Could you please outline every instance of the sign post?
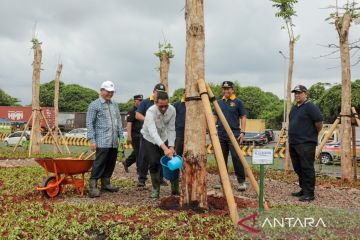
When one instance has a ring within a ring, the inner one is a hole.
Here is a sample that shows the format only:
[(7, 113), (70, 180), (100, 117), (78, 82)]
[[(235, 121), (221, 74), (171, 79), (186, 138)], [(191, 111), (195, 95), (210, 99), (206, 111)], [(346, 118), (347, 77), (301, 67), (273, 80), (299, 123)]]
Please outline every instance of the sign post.
[(259, 189), (260, 187), (259, 198), (259, 211), (262, 212), (264, 211), (264, 165), (271, 165), (273, 164), (274, 156), (274, 150), (273, 148), (265, 149), (255, 149), (254, 147), (252, 155), (252, 164), (255, 164), (260, 165), (260, 184)]

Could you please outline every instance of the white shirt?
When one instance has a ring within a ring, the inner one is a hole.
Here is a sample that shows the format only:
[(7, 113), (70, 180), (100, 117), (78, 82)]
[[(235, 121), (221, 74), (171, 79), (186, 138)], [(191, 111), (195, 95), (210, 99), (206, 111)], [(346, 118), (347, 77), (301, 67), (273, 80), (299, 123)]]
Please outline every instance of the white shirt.
[(174, 147), (176, 135), (175, 127), (176, 109), (170, 104), (167, 110), (163, 115), (160, 111), (155, 104), (148, 109), (146, 113), (144, 123), (141, 132), (144, 138), (148, 141), (159, 146), (163, 144), (167, 141), (169, 147)]

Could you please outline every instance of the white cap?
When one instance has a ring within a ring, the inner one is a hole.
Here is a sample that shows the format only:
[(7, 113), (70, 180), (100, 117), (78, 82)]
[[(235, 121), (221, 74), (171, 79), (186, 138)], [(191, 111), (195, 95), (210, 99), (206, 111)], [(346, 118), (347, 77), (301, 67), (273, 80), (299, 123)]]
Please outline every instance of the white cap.
[(105, 89), (107, 91), (111, 92), (115, 91), (114, 83), (110, 81), (106, 81), (102, 83), (100, 89)]

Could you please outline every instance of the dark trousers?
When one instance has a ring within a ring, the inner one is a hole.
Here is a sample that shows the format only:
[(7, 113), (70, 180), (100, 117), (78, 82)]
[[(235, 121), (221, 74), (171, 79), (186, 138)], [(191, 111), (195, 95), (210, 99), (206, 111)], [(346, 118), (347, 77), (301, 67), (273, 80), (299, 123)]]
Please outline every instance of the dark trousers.
[(142, 142), (142, 146), (144, 150), (145, 154), (144, 158), (146, 158), (148, 163), (149, 163), (149, 169), (150, 173), (156, 173), (160, 172), (160, 167), (161, 167), (160, 163), (160, 159), (164, 154), (163, 150), (158, 146), (157, 145), (150, 142), (143, 138)]
[(312, 143), (306, 143), (304, 144), (298, 144), (294, 145), (290, 144), (289, 147), (290, 154), (294, 171), (295, 171), (299, 178), (299, 186), (303, 191), (305, 195), (314, 195), (315, 185), (315, 171), (314, 164), (315, 158), (316, 144)]
[[(138, 160), (138, 181), (140, 182), (144, 182), (147, 180), (147, 176), (149, 169), (149, 163), (150, 165), (149, 159), (153, 157), (148, 155), (152, 153), (148, 151), (148, 143), (152, 144), (142, 137), (140, 143), (139, 155)], [(162, 168), (160, 167), (159, 166), (161, 180), (163, 177)], [(160, 157), (165, 154), (162, 153), (158, 159), (160, 162)]]
[(176, 137), (175, 144), (175, 150), (177, 155), (183, 156), (184, 142), (184, 138), (182, 137)]
[(137, 170), (138, 172), (139, 166), (139, 162), (138, 158), (140, 146), (141, 137), (143, 136), (139, 135), (134, 135), (132, 138), (132, 142), (133, 150), (130, 155), (126, 158), (125, 163), (126, 166), (129, 167), (134, 163), (136, 163)]
[(91, 173), (91, 179), (108, 178), (112, 176), (116, 163), (117, 156), (118, 150), (117, 148), (97, 148), (96, 151), (96, 158), (94, 162), (93, 163)]
[(229, 151), (230, 151), (232, 159), (233, 165), (238, 182), (241, 183), (245, 182), (245, 173), (244, 168), (238, 156), (237, 155), (235, 150), (229, 138), (227, 137), (219, 137), (221, 147), (226, 165), (227, 166)]

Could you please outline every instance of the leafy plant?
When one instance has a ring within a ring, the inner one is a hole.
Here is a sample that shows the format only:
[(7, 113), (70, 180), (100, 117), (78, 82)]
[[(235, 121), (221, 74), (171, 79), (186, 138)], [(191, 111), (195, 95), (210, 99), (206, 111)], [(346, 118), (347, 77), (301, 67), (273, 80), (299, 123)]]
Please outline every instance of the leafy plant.
[(175, 56), (172, 49), (173, 49), (172, 45), (165, 40), (164, 43), (158, 43), (158, 52), (155, 52), (154, 55), (161, 59), (163, 55), (168, 56), (166, 57), (170, 59), (173, 58)]

